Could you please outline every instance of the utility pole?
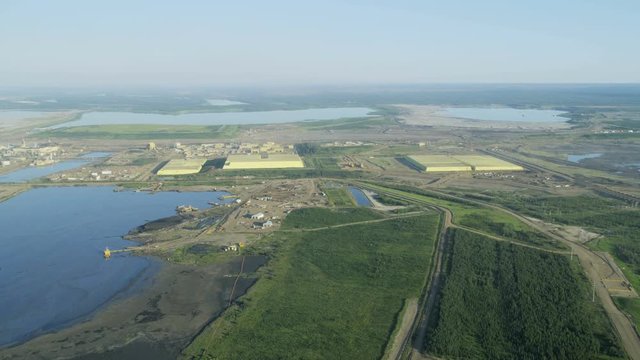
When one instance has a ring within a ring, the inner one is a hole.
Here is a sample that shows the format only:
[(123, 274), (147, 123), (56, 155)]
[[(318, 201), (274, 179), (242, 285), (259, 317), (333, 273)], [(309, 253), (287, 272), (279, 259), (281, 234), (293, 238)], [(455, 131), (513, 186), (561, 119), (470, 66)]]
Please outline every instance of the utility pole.
[(595, 296), (596, 286), (596, 282), (594, 279), (593, 284), (592, 298), (592, 302), (595, 302)]
[(573, 247), (571, 247), (571, 251), (570, 260), (572, 262), (574, 251)]

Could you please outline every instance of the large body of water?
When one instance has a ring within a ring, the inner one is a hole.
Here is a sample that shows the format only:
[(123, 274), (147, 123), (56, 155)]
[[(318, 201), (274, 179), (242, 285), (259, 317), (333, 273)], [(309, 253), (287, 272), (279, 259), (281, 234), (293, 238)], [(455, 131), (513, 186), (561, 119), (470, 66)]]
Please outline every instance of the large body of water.
[(114, 192), (112, 187), (50, 187), (30, 190), (0, 203), (0, 309), (0, 346), (22, 341), (42, 333), (60, 328), (82, 319), (119, 294), (139, 288), (152, 276), (159, 263), (149, 258), (117, 253), (110, 261), (103, 259), (102, 252), (105, 247), (116, 249), (136, 244), (121, 238), (132, 229), (148, 221), (174, 215), (176, 205), (187, 204), (206, 209), (208, 201), (218, 201), (218, 197), (227, 193), (213, 192), (163, 192), (151, 194), (142, 192)]
[(435, 113), (438, 115), (466, 119), (490, 121), (507, 121), (530, 122), (564, 122), (570, 119), (560, 116), (564, 112), (555, 110), (524, 109), (506, 108), (447, 108)]
[(52, 174), (77, 168), (96, 160), (102, 158), (109, 156), (112, 153), (104, 152), (93, 152), (82, 155), (79, 159), (60, 162), (44, 166), (33, 166), (20, 169), (0, 176), (0, 183), (17, 183), (24, 182), (40, 178)]
[(295, 110), (262, 111), (254, 112), (232, 112), (210, 113), (197, 113), (174, 115), (142, 113), (112, 112), (91, 112), (83, 114), (80, 119), (51, 126), (46, 129), (54, 129), (68, 127), (99, 125), (144, 124), (151, 125), (236, 125), (259, 124), (269, 124), (295, 122), (310, 120), (327, 120), (367, 116), (373, 110), (368, 108), (355, 108), (330, 108)]

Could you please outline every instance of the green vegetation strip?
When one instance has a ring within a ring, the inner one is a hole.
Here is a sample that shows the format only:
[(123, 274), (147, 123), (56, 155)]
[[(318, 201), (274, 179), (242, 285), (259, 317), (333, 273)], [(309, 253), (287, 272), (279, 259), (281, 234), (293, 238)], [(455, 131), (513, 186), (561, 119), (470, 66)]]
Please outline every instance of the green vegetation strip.
[(624, 355), (602, 309), (595, 303), (590, 302), (590, 286), (576, 266), (570, 264), (567, 257), (493, 241), (473, 233), (455, 228), (452, 232), (451, 254), (448, 260), (440, 301), (432, 330), (428, 336), (428, 351), (437, 355), (449, 358), (482, 359), (573, 359), (620, 358)]
[(233, 125), (207, 126), (185, 125), (134, 125), (103, 125), (71, 127), (45, 131), (36, 133), (37, 136), (42, 138), (55, 137), (60, 137), (76, 139), (123, 139), (127, 140), (148, 139), (165, 139), (169, 140), (178, 139), (227, 139), (235, 137), (240, 127)]
[[(438, 228), (438, 215), (427, 215), (375, 223), (337, 228), (314, 232), (275, 233), (278, 250), (268, 265), (262, 270), (263, 275), (250, 292), (208, 328), (185, 350), (186, 356), (222, 359), (374, 359), (382, 356), (405, 299), (420, 296), (425, 275), (428, 270)], [(311, 226), (310, 221), (325, 214), (326, 225), (344, 223), (344, 216), (336, 216), (334, 210), (316, 209), (305, 214), (291, 213), (283, 226), (291, 229), (302, 223)], [(371, 212), (368, 220), (376, 219), (378, 214)]]

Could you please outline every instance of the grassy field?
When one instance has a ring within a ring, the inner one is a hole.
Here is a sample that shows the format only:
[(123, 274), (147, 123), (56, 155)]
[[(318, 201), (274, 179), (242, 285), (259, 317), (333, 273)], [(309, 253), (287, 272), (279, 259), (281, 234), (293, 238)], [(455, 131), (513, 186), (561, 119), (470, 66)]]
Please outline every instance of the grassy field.
[(282, 225), (281, 229), (294, 229), (315, 228), (334, 225), (372, 220), (379, 219), (383, 217), (380, 213), (374, 211), (366, 208), (359, 207), (355, 208), (347, 208), (328, 211), (322, 208), (305, 208), (299, 209), (293, 212), (286, 217), (286, 221)]
[[(438, 226), (438, 215), (423, 215), (415, 217), (391, 220), (373, 224), (357, 225), (312, 232), (275, 233), (273, 241), (278, 243), (277, 250), (266, 267), (262, 269), (262, 276), (249, 292), (210, 326), (204, 330), (184, 352), (186, 358), (197, 358), (204, 354), (205, 358), (228, 359), (372, 359), (381, 358), (406, 298), (419, 297), (430, 262)], [(328, 209), (316, 209), (314, 215), (322, 215), (333, 222), (345, 220), (343, 216), (335, 216)], [(285, 228), (295, 228), (301, 217), (294, 212), (285, 220)]]
[(453, 223), (515, 241), (527, 243), (545, 248), (554, 249), (565, 249), (563, 245), (554, 240), (549, 238), (538, 232), (518, 219), (506, 213), (493, 208), (485, 207), (468, 202), (447, 197), (447, 196), (417, 189), (399, 186), (395, 188), (382, 187), (378, 185), (366, 184), (365, 186), (383, 193), (401, 196), (419, 202), (424, 202), (447, 208), (453, 213)]
[(103, 125), (71, 127), (45, 131), (36, 133), (37, 136), (42, 138), (55, 137), (61, 137), (75, 139), (123, 139), (127, 140), (150, 139), (226, 139), (235, 137), (240, 127), (233, 125), (205, 126), (185, 125), (133, 125)]
[(349, 118), (334, 120), (328, 120), (304, 122), (299, 123), (301, 127), (311, 130), (356, 130), (375, 127), (380, 127), (393, 125), (397, 125), (397, 122), (386, 117), (367, 117), (365, 118)]
[(577, 264), (570, 264), (567, 257), (494, 241), (476, 234), (457, 229), (452, 232), (451, 252), (446, 265), (445, 280), (428, 339), (428, 351), (436, 355), (451, 358), (480, 359), (567, 359), (622, 358), (624, 354), (603, 311), (599, 305), (590, 301), (590, 286)]
[(330, 205), (339, 207), (344, 206), (354, 206), (354, 200), (350, 195), (345, 187), (323, 187), (323, 190), (326, 195)]
[(337, 158), (333, 157), (326, 157), (304, 156), (305, 166), (314, 168), (318, 169), (331, 170), (341, 170), (337, 162)]

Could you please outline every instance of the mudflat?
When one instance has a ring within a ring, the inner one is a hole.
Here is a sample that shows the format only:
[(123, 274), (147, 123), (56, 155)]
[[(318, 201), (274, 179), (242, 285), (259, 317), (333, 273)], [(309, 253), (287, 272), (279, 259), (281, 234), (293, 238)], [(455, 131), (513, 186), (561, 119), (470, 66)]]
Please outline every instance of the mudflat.
[[(0, 359), (51, 359), (56, 358), (101, 359), (105, 358), (135, 359), (152, 354), (154, 359), (175, 359), (181, 351), (202, 328), (220, 314), (228, 305), (231, 299), (243, 295), (255, 280), (244, 276), (238, 277), (241, 266), (242, 258), (238, 257), (227, 263), (204, 266), (195, 266), (166, 263), (153, 278), (151, 285), (141, 292), (126, 298), (113, 301), (88, 320), (57, 332), (43, 335), (21, 344), (0, 350)], [(244, 265), (244, 273), (249, 273), (254, 271), (265, 261), (261, 258), (254, 257)]]

